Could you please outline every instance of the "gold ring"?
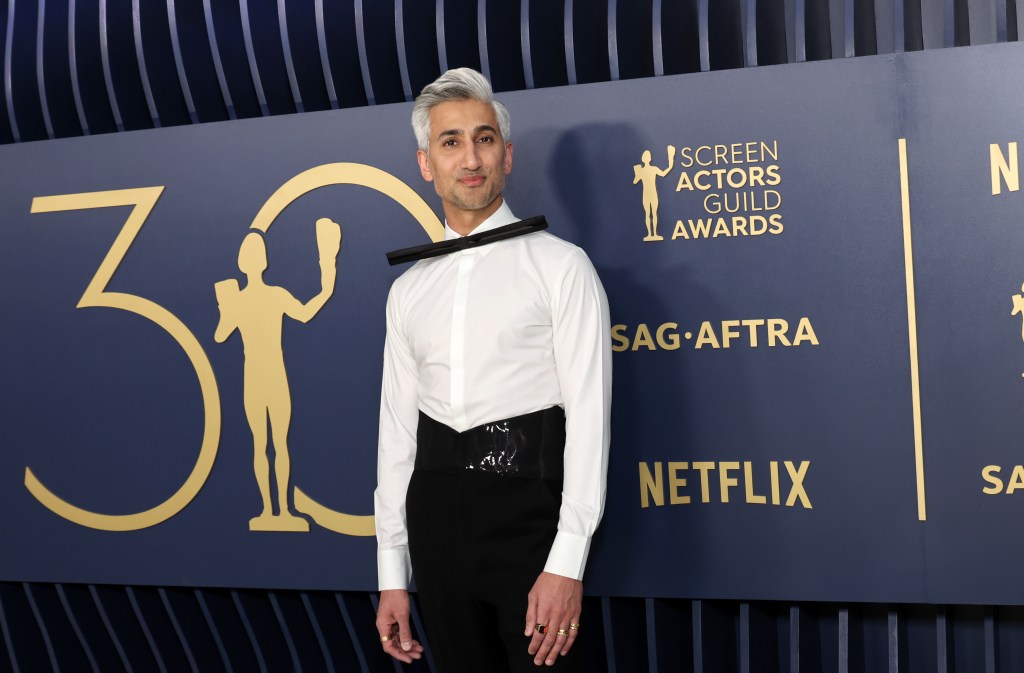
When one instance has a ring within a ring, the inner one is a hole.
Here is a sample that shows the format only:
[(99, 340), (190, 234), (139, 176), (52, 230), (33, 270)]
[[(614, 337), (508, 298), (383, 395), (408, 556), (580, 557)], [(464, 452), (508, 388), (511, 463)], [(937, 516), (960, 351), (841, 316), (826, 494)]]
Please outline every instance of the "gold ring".
[(547, 624), (537, 623), (535, 627), (536, 632), (542, 635), (546, 635), (548, 628)]
[(391, 641), (392, 637), (389, 635), (382, 635), (380, 638), (380, 642), (383, 643), (387, 643)]
[(557, 636), (568, 638), (568, 631), (564, 629), (559, 629), (557, 632)]
[(568, 626), (570, 630), (579, 630), (580, 626), (580, 624), (576, 623), (572, 623)]

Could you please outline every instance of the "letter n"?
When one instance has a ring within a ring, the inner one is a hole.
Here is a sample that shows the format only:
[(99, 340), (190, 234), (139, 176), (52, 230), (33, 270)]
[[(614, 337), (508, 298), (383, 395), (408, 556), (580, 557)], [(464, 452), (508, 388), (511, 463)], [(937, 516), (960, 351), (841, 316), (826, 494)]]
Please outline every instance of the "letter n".
[(1008, 146), (1009, 160), (1004, 156), (998, 144), (990, 144), (990, 152), (992, 195), (999, 195), (1002, 190), (1002, 185), (1004, 181), (1009, 191), (1014, 192), (1020, 189), (1019, 180), (1017, 142), (1011, 142)]
[(641, 499), (641, 508), (648, 508), (650, 503), (649, 500), (653, 498), (655, 506), (664, 506), (664, 485), (662, 463), (658, 462), (653, 463), (655, 474), (652, 473), (648, 464), (644, 462), (639, 462), (639, 468)]

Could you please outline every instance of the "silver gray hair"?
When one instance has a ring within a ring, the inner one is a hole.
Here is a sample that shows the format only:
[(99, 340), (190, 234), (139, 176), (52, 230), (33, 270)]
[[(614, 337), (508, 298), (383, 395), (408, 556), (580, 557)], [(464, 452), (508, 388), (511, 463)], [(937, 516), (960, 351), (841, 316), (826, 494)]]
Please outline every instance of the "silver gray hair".
[(416, 99), (412, 114), (412, 124), (419, 149), (427, 151), (429, 146), (430, 132), (430, 110), (437, 105), (447, 102), (473, 100), (489, 104), (493, 107), (503, 141), (507, 143), (510, 139), (511, 118), (508, 109), (500, 102), (494, 99), (491, 85), (482, 74), (472, 69), (464, 67), (447, 71), (436, 80), (424, 88)]

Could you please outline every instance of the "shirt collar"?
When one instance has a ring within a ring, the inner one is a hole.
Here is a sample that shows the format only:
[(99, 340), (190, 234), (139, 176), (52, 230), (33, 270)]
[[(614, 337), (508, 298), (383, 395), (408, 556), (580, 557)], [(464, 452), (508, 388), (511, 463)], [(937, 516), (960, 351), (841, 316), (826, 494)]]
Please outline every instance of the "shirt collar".
[[(479, 233), (491, 230), (504, 225), (511, 224), (520, 220), (512, 212), (504, 198), (499, 209), (470, 232), (471, 233)], [(446, 221), (445, 226), (445, 236), (444, 240), (450, 240), (463, 237), (449, 227)]]

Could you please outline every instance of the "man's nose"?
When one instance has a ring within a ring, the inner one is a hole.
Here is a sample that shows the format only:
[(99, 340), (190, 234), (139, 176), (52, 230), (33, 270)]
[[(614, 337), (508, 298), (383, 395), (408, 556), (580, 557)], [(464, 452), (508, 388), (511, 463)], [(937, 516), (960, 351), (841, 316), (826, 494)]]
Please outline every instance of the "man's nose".
[(480, 159), (479, 146), (474, 142), (469, 142), (464, 145), (465, 149), (463, 156), (463, 167), (470, 170), (478, 169), (481, 163)]

